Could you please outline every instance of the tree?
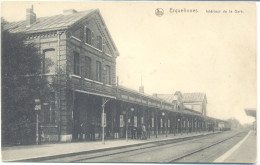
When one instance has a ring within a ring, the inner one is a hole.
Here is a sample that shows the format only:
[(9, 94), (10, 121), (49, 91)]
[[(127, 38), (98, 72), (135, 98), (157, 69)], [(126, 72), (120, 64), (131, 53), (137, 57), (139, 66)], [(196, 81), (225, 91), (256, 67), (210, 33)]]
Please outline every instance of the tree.
[(234, 118), (230, 118), (226, 121), (230, 124), (231, 129), (241, 129), (242, 127), (241, 123), (236, 119)]
[[(34, 100), (37, 98), (44, 99), (50, 90), (48, 83), (47, 78), (41, 75), (41, 66), (42, 56), (37, 48), (34, 44), (30, 43), (26, 43), (26, 34), (12, 34), (10, 33), (2, 27), (2, 40), (1, 44), (2, 48), (2, 76), (1, 74), (2, 82), (2, 129), (2, 144), (29, 144), (35, 142), (35, 127), (36, 129), (35, 119), (36, 113), (34, 109)], [(3, 20), (2, 23), (3, 26)]]

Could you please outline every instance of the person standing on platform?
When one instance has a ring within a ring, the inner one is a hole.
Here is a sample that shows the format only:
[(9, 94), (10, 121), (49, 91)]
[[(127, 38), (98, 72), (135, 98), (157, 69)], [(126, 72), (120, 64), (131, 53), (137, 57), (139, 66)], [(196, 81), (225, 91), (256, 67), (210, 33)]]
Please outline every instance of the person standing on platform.
[(142, 130), (141, 126), (138, 126), (137, 129), (137, 139), (141, 139)]
[(147, 137), (150, 138), (150, 131), (151, 127), (150, 129), (150, 124), (148, 124), (147, 133)]
[(142, 139), (146, 139), (145, 140), (147, 139), (146, 134), (146, 128), (144, 124), (142, 126)]
[(136, 127), (134, 126), (132, 126), (132, 139), (136, 139)]

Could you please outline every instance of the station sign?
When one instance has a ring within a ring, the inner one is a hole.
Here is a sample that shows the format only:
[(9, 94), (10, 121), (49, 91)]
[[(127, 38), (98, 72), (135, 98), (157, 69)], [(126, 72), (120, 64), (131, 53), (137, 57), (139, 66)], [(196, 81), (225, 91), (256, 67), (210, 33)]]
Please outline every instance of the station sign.
[[(103, 126), (106, 127), (106, 113), (104, 113), (104, 115), (103, 115), (102, 115), (101, 126), (102, 124), (102, 122), (104, 121), (104, 124)], [(104, 120), (103, 120), (103, 116), (105, 117), (104, 118)]]
[(41, 104), (40, 99), (35, 99), (35, 105), (34, 109), (37, 111), (41, 110)]
[(134, 127), (137, 127), (137, 116), (134, 116)]
[(120, 115), (120, 127), (123, 127), (124, 125), (123, 115)]

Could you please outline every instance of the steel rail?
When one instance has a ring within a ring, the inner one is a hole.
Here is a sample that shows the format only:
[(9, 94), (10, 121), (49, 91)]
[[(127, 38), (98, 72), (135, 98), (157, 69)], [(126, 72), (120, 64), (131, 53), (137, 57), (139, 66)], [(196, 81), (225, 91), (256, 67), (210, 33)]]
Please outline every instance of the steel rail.
[(215, 143), (202, 148), (196, 150), (183, 155), (178, 157), (178, 158), (173, 159), (169, 161), (166, 162), (168, 163), (176, 163), (176, 161), (177, 161), (184, 158), (194, 154), (200, 152), (209, 148), (217, 145), (233, 138), (237, 136), (238, 135), (242, 134), (245, 132), (240, 132), (234, 135), (219, 141)]
[[(156, 150), (158, 146), (164, 146), (170, 144), (175, 144), (181, 142), (183, 142), (191, 140), (200, 140), (202, 138), (207, 138), (209, 136), (216, 135), (214, 134), (209, 134), (205, 135), (202, 135), (190, 137), (186, 137), (177, 139), (174, 139), (162, 141), (157, 141), (153, 143), (150, 143), (140, 144), (141, 147), (140, 148), (130, 149), (124, 151), (120, 151), (112, 153), (108, 153), (95, 156), (94, 156), (87, 158), (76, 159), (69, 162), (77, 162), (87, 160), (99, 158), (107, 156), (117, 155), (119, 154), (131, 152), (145, 149), (154, 148), (156, 148), (153, 150)], [(170, 148), (171, 146), (167, 147), (165, 148)], [(134, 146), (130, 148), (137, 147), (135, 146)], [(150, 145), (152, 146), (149, 146)]]
[[(98, 158), (110, 156), (117, 155), (130, 152), (147, 149), (153, 149), (148, 151), (157, 150), (158, 150), (158, 147), (170, 148), (173, 147), (167, 144), (180, 145), (184, 142), (188, 142), (188, 143), (203, 139), (204, 138), (208, 138), (209, 136), (213, 136), (217, 134), (205, 134), (203, 135), (193, 136), (181, 138), (164, 140), (163, 141), (159, 141), (143, 143), (126, 147), (120, 147), (116, 148), (113, 150), (104, 150), (104, 152), (111, 152), (109, 153), (102, 153), (102, 150), (98, 152), (88, 153), (90, 152), (84, 152), (74, 153), (70, 155), (69, 154), (61, 155), (57, 157), (45, 157), (28, 160), (29, 162), (33, 160), (35, 162), (47, 161), (48, 162), (63, 162), (62, 159), (70, 159), (71, 157), (71, 160), (65, 162), (76, 162), (85, 161)], [(229, 135), (228, 138), (223, 139), (215, 143), (199, 149), (182, 155), (178, 157), (165, 162), (171, 163), (179, 160), (186, 157), (199, 152), (216, 145), (233, 138), (240, 134), (244, 133), (243, 132), (239, 132), (234, 135)], [(21, 160), (21, 162), (27, 161), (25, 160)], [(98, 153), (99, 155), (94, 155), (97, 154)]]

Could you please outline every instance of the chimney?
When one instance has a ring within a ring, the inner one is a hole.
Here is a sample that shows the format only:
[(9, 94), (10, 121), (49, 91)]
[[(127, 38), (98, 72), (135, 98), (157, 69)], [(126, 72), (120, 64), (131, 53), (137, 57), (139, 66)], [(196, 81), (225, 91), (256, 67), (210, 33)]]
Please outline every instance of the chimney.
[(144, 86), (142, 84), (142, 72), (141, 75), (141, 86), (139, 88), (139, 93), (145, 94), (144, 93)]
[(30, 25), (34, 23), (35, 21), (36, 23), (36, 15), (33, 11), (33, 4), (32, 7), (28, 9), (26, 9), (26, 26), (28, 27), (32, 26)]
[(144, 86), (140, 86), (139, 89), (139, 93), (145, 94), (144, 93)]
[(77, 13), (77, 10), (73, 9), (66, 9), (68, 10), (63, 10), (63, 14), (66, 15)]

